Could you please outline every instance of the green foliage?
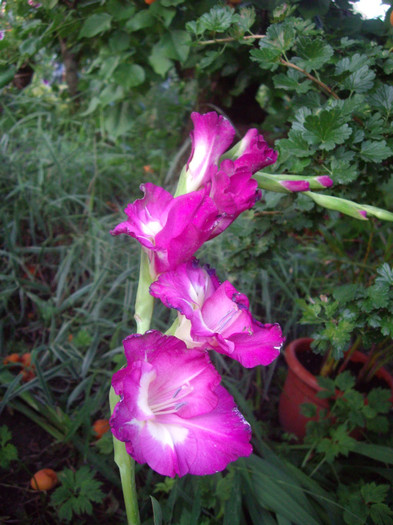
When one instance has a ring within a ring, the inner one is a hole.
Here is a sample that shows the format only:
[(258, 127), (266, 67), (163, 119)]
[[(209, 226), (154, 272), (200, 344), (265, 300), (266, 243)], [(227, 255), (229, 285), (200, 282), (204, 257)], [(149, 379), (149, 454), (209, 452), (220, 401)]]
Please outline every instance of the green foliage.
[(391, 338), (393, 337), (393, 299), (392, 268), (385, 262), (377, 271), (377, 276), (374, 283), (367, 286), (356, 284), (348, 284), (337, 287), (332, 291), (332, 298), (323, 297), (313, 299), (309, 301), (302, 300), (298, 302), (302, 309), (303, 315), (301, 322), (307, 324), (318, 325), (318, 331), (313, 335), (314, 339), (312, 346), (319, 353), (325, 353), (329, 350), (335, 359), (341, 359), (344, 353), (354, 341), (354, 336), (358, 339), (357, 344), (366, 350), (371, 349), (376, 357), (384, 362), (392, 358)]
[(369, 483), (355, 483), (349, 486), (339, 487), (338, 494), (341, 502), (345, 507), (343, 518), (347, 525), (355, 525), (359, 524), (372, 523), (376, 525), (391, 525), (393, 522), (393, 512), (385, 502), (387, 500), (390, 489), (389, 485), (385, 484), (377, 484), (373, 482)]
[(93, 515), (93, 503), (101, 503), (104, 497), (104, 495), (100, 488), (102, 483), (94, 479), (94, 475), (86, 465), (74, 472), (70, 469), (65, 469), (59, 476), (62, 484), (55, 490), (51, 496), (51, 505), (55, 507), (58, 511), (58, 515), (61, 520), (70, 521), (76, 517), (84, 514)]
[(0, 428), (0, 467), (4, 469), (8, 469), (11, 462), (18, 459), (18, 452), (15, 446), (10, 442), (12, 439), (12, 433), (6, 425), (2, 425)]

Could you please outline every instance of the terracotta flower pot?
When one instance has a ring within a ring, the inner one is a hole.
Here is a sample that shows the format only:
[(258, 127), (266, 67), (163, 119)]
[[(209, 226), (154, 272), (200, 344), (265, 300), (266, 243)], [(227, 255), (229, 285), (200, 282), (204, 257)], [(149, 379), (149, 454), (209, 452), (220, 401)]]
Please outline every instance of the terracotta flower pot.
[[(285, 357), (288, 367), (288, 373), (280, 399), (279, 406), (279, 417), (281, 425), (285, 431), (294, 434), (300, 439), (304, 438), (306, 431), (306, 423), (311, 420), (300, 413), (300, 405), (303, 403), (314, 403), (317, 407), (317, 415), (314, 419), (318, 419), (318, 414), (321, 409), (327, 409), (329, 405), (328, 400), (318, 398), (316, 395), (321, 389), (317, 382), (316, 376), (309, 372), (299, 361), (297, 357), (299, 353), (311, 351), (310, 345), (313, 340), (310, 338), (300, 338), (290, 343), (286, 348), (285, 353)], [(377, 377), (385, 381), (392, 393), (391, 402), (393, 402), (393, 378), (385, 369), (381, 368), (376, 374)], [(367, 356), (361, 352), (355, 351), (350, 361), (363, 363), (367, 360)]]

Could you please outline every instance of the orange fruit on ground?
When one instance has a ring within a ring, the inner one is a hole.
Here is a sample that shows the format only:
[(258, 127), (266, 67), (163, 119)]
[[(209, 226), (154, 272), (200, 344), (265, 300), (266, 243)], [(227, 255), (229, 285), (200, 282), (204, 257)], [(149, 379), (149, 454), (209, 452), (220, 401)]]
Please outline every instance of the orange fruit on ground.
[(154, 3), (155, 0), (144, 0), (147, 5), (152, 5), (150, 4)]
[(31, 487), (35, 490), (46, 491), (51, 489), (55, 487), (58, 482), (57, 474), (54, 470), (47, 468), (39, 471), (35, 473), (33, 477), (31, 478), (30, 483)]
[(102, 437), (110, 428), (109, 421), (106, 419), (97, 419), (93, 424), (93, 429), (98, 439)]
[(14, 353), (10, 354), (4, 358), (3, 363), (5, 365), (13, 363), (17, 363), (21, 362), (21, 356), (17, 353)]
[(393, 27), (393, 8), (390, 14), (390, 23)]
[(30, 367), (32, 366), (31, 357), (31, 353), (25, 353), (21, 356), (20, 360), (24, 367)]

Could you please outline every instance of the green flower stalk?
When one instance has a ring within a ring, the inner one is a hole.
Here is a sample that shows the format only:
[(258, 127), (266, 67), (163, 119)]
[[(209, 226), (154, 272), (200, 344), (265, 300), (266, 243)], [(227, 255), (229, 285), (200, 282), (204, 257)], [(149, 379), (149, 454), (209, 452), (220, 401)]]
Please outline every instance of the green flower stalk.
[[(127, 517), (127, 525), (140, 525), (135, 478), (135, 462), (126, 451), (125, 443), (118, 440), (113, 435), (114, 449), (114, 459), (119, 469)], [(149, 288), (153, 280), (150, 271), (149, 261), (146, 253), (142, 248), (141, 253), (139, 279), (135, 305), (135, 312), (134, 316), (137, 324), (137, 333), (144, 334), (150, 327), (151, 320), (154, 306), (154, 299), (149, 293)], [(119, 401), (119, 396), (116, 395), (112, 386), (109, 395), (111, 413), (113, 413), (114, 407)]]
[(319, 205), (330, 210), (338, 211), (346, 215), (348, 215), (360, 220), (368, 220), (368, 216), (374, 216), (382, 220), (393, 221), (393, 213), (380, 208), (368, 205), (355, 203), (349, 200), (344, 199), (327, 195), (322, 195), (307, 191), (303, 192)]

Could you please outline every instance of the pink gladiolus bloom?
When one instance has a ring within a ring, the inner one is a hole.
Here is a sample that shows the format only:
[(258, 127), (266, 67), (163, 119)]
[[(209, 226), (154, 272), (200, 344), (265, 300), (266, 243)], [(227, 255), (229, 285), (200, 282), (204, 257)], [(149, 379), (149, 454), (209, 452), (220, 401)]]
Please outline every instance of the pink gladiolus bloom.
[(203, 114), (195, 113), (190, 114), (194, 124), (194, 129), (191, 133), (192, 147), (192, 151), (187, 164), (187, 191), (193, 191), (198, 189), (211, 180), (216, 173), (219, 159), (231, 144), (236, 132), (228, 120), (214, 112)]
[(112, 381), (115, 391), (120, 397), (110, 421), (112, 431), (116, 438), (125, 443), (127, 452), (139, 463), (147, 463), (152, 469), (165, 476), (182, 476), (188, 473), (198, 475), (210, 474), (223, 470), (229, 462), (252, 453), (250, 427), (239, 412), (232, 397), (219, 383), (221, 378), (210, 362), (207, 355), (197, 350), (188, 350), (183, 342), (172, 336), (165, 336), (154, 330), (141, 335), (131, 335), (123, 341), (128, 365), (115, 374)]
[(210, 196), (214, 201), (218, 209), (220, 216), (210, 238), (215, 237), (224, 230), (244, 211), (253, 207), (256, 201), (261, 198), (261, 192), (258, 188), (258, 184), (256, 180), (252, 178), (252, 173), (246, 166), (238, 168), (233, 160), (224, 160), (221, 164), (219, 171), (212, 180), (210, 192)]
[(177, 337), (184, 340), (189, 347), (198, 347), (202, 349), (212, 349), (239, 361), (243, 366), (250, 368), (259, 365), (268, 365), (278, 356), (284, 340), (280, 326), (276, 324), (262, 324), (254, 320), (249, 310), (249, 302), (246, 296), (240, 293), (227, 281), (220, 283), (215, 275), (214, 271), (199, 266), (196, 260), (178, 266), (176, 270), (164, 273), (150, 286), (150, 293), (161, 300), (166, 306), (177, 309), (180, 313), (179, 318), (180, 323), (175, 333)]
[(146, 250), (149, 256), (152, 272), (158, 274), (173, 269), (181, 263), (191, 258), (204, 242), (209, 239), (217, 221), (218, 211), (213, 201), (206, 194), (204, 190), (189, 193), (175, 198), (166, 190), (151, 183), (140, 185), (146, 196), (125, 207), (125, 212), (128, 217), (126, 221), (122, 222), (111, 231), (112, 235), (125, 234), (130, 235), (139, 241)]
[(278, 153), (270, 148), (263, 137), (258, 131), (258, 130), (254, 128), (249, 130), (239, 144), (240, 148), (237, 153), (237, 158), (235, 161), (237, 167), (242, 166), (247, 166), (253, 173), (276, 162)]
[[(213, 180), (220, 167), (220, 158), (226, 151), (234, 139), (235, 131), (229, 121), (214, 112), (204, 114), (192, 113), (191, 117), (194, 124), (194, 130), (191, 134), (192, 146), (192, 151), (186, 167), (186, 185), (187, 191), (195, 190)], [(253, 174), (264, 167), (274, 163), (277, 159), (277, 153), (269, 147), (261, 134), (255, 129), (250, 129), (237, 147), (235, 162), (235, 168), (247, 168)]]

